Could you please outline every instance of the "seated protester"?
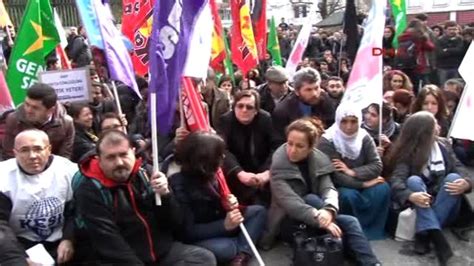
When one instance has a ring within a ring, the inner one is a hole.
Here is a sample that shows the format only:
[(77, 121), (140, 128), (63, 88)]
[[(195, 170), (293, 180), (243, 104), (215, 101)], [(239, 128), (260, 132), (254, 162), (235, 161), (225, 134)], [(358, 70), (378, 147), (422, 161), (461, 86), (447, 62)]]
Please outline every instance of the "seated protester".
[(320, 61), (319, 59), (319, 65), (318, 70), (321, 76), (322, 81), (327, 81), (329, 78), (330, 77), (334, 75), (334, 74), (331, 70), (330, 72), (328, 61), (327, 63), (325, 59), (321, 59)]
[(218, 84), (218, 89), (220, 92), (225, 94), (226, 98), (229, 102), (230, 104), (233, 100), (233, 97), (236, 90), (233, 85), (231, 76), (226, 75), (224, 75), (220, 77)]
[(449, 91), (456, 94), (458, 98), (461, 98), (464, 87), (464, 83), (461, 80), (457, 79), (448, 79), (444, 84), (443, 91)]
[(101, 82), (92, 81), (91, 92), (92, 100), (89, 104), (93, 112), (94, 122), (93, 127), (96, 132), (100, 132), (100, 125), (102, 116), (106, 113), (113, 112), (117, 112), (115, 102), (111, 99), (106, 99), (104, 96), (104, 90), (107, 90)]
[(290, 219), (323, 229), (337, 238), (342, 238), (347, 253), (354, 254), (358, 265), (375, 265), (379, 262), (372, 250), (369, 241), (364, 235), (357, 219), (352, 216), (338, 214), (338, 193), (331, 180), (334, 169), (326, 155), (315, 148), (323, 129), (320, 122), (316, 123), (308, 118), (293, 121), (287, 128), (287, 142), (278, 148), (274, 154), (272, 160), (271, 172), (272, 176), (271, 181), (272, 203), (269, 213), (266, 235), (261, 244), (270, 245), (278, 232), (281, 223), (287, 214)]
[[(394, 121), (393, 116), (393, 109), (385, 102), (383, 102), (382, 107), (382, 131), (380, 134), (380, 108), (379, 104), (374, 103), (369, 105), (365, 111), (364, 115), (364, 119), (362, 124), (362, 128), (366, 130), (373, 139), (380, 157), (383, 158), (387, 152), (391, 145), (398, 135), (400, 130), (400, 125)], [(379, 140), (382, 142), (380, 146)]]
[(225, 141), (227, 149), (223, 169), (227, 178), (231, 191), (235, 194), (240, 202), (246, 205), (259, 203), (266, 205), (270, 202), (270, 195), (268, 183), (270, 176), (269, 169), (271, 161), (271, 156), (277, 145), (270, 114), (263, 110), (261, 110), (259, 105), (260, 101), (258, 93), (254, 90), (247, 90), (236, 93), (234, 100), (233, 110), (222, 116), (220, 122), (221, 127), (216, 129)]
[(408, 116), (410, 112), (410, 109), (415, 97), (413, 93), (405, 90), (398, 90), (394, 92), (392, 97), (393, 105), (395, 109), (394, 117), (394, 121), (400, 124), (401, 126), (405, 120)]
[(442, 92), (445, 100), (445, 104), (448, 112), (448, 120), (451, 121), (453, 120), (457, 107), (458, 104), (460, 99), (457, 94), (451, 91), (449, 91), (443, 90)]
[[(257, 241), (263, 231), (266, 218), (266, 210), (263, 206), (253, 205), (247, 206), (241, 210), (237, 202), (232, 203), (231, 199), (223, 199), (224, 195), (222, 188), (216, 177), (216, 173), (223, 162), (225, 148), (225, 144), (221, 138), (213, 133), (194, 132), (189, 135), (177, 145), (176, 158), (181, 165), (181, 171), (170, 178), (171, 187), (185, 215), (185, 222), (183, 235), (185, 242), (205, 248), (213, 253), (219, 263), (231, 262), (231, 265), (248, 265), (252, 253), (243, 234), (238, 228), (240, 223), (244, 223), (252, 240)], [(224, 208), (223, 203), (227, 204)], [(231, 196), (234, 201), (235, 197)]]
[(340, 77), (336, 76), (332, 76), (328, 78), (326, 85), (326, 90), (330, 98), (334, 103), (334, 107), (337, 108), (339, 105), (343, 97), (345, 90), (344, 83), (342, 79)]
[(437, 122), (440, 127), (440, 131), (439, 136), (443, 137), (447, 136), (448, 132), (451, 122), (448, 118), (448, 112), (447, 108), (445, 104), (444, 96), (441, 90), (435, 85), (430, 84), (423, 87), (420, 91), (411, 107), (411, 113), (413, 114), (419, 111), (427, 111), (433, 114), (437, 120)]
[(336, 112), (336, 123), (328, 129), (322, 138), (318, 148), (330, 158), (336, 171), (333, 176), (333, 181), (337, 187), (339, 193), (340, 209), (341, 213), (355, 216), (359, 221), (365, 234), (370, 240), (383, 239), (385, 236), (385, 226), (387, 219), (390, 200), (390, 188), (383, 177), (380, 176), (382, 171), (382, 162), (377, 152), (376, 147), (372, 138), (364, 129), (360, 127), (362, 121), (361, 112), (353, 110), (352, 106), (346, 104), (339, 106)]
[(334, 121), (335, 108), (327, 93), (321, 89), (320, 85), (321, 81), (321, 77), (317, 71), (311, 68), (303, 68), (296, 72), (293, 78), (294, 84), (294, 92), (291, 92), (289, 96), (277, 104), (272, 114), (273, 126), (274, 124), (278, 139), (278, 143), (283, 143), (285, 140), (285, 128), (293, 121), (299, 118), (307, 116), (316, 116), (323, 122), (325, 126), (332, 125)]
[(126, 124), (123, 123), (124, 119), (117, 114), (116, 113), (108, 112), (110, 113), (106, 113), (101, 117), (100, 130), (102, 134), (110, 130), (118, 130), (122, 132), (125, 132), (127, 128), (126, 129)]
[(47, 134), (41, 130), (29, 129), (19, 133), (15, 138), (14, 145), (15, 158), (0, 162), (0, 243), (0, 265), (28, 265), (25, 250), (41, 243), (58, 264), (65, 263), (73, 257), (74, 251), (73, 243), (74, 227), (74, 221), (69, 206), (72, 196), (71, 180), (77, 169), (77, 165), (63, 157), (51, 154), (51, 146)]
[[(102, 135), (97, 145), (97, 156), (84, 161), (80, 165), (80, 170), (73, 179), (74, 197), (76, 212), (76, 224), (78, 228), (78, 235), (83, 238), (83, 245), (78, 244), (80, 258), (86, 263), (133, 265), (215, 265), (215, 258), (208, 250), (183, 244), (174, 240), (172, 232), (182, 224), (182, 212), (169, 188), (166, 176), (159, 172), (151, 175), (140, 167), (141, 163), (135, 156), (127, 136), (122, 132), (115, 130), (109, 130)], [(155, 198), (158, 194), (161, 198), (162, 204), (157, 206)]]
[(87, 103), (75, 102), (70, 107), (70, 112), (73, 118), (74, 122), (75, 130), (75, 134), (72, 157), (71, 160), (76, 163), (83, 159), (85, 155), (91, 151), (95, 150), (95, 146), (98, 139), (97, 134), (92, 130), (93, 120), (93, 116), (92, 111)]
[(266, 70), (265, 77), (266, 83), (265, 83), (256, 88), (260, 95), (260, 108), (268, 112), (272, 113), (276, 105), (286, 97), (287, 97), (292, 90), (288, 85), (288, 75), (283, 67), (277, 65), (271, 67)]
[[(224, 114), (230, 110), (230, 99), (225, 92), (219, 89), (216, 85), (216, 76), (214, 70), (210, 67), (207, 72), (207, 76), (205, 85), (201, 87), (201, 94), (203, 95), (203, 99), (206, 103), (208, 107), (209, 112), (210, 124), (213, 128), (217, 128), (219, 125), (220, 117)], [(226, 83), (225, 86), (229, 85), (232, 89), (232, 79), (230, 82)]]
[(390, 160), (394, 165), (394, 170), (391, 179), (391, 184), (393, 199), (400, 208), (414, 207), (416, 212), (415, 235), (415, 252), (422, 254), (429, 253), (430, 243), (434, 245), (436, 254), (441, 265), (445, 265), (453, 253), (451, 248), (441, 229), (451, 223), (461, 214), (460, 209), (462, 195), (471, 191), (472, 182), (469, 178), (461, 176), (454, 157), (450, 151), (450, 147), (437, 138), (437, 122), (433, 114), (425, 111), (421, 111), (414, 114), (407, 119), (396, 142), (390, 154)]
[(68, 116), (65, 109), (61, 103), (57, 102), (57, 95), (55, 90), (51, 86), (41, 83), (36, 83), (27, 90), (25, 101), (13, 112), (7, 115), (5, 126), (6, 130), (3, 142), (3, 159), (8, 159), (14, 157), (14, 140), (16, 135), (20, 132), (26, 129), (30, 129), (34, 128), (45, 131), (51, 142), (51, 153), (62, 156), (67, 158), (71, 158), (74, 139), (74, 127), (72, 118)]

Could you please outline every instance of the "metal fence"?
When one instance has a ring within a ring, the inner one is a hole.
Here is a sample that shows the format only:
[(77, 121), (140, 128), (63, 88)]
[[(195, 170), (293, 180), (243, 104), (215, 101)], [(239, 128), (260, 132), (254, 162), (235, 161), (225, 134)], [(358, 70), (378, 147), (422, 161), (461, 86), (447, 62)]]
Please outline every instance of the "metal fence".
[[(75, 0), (50, 0), (51, 4), (57, 11), (61, 19), (63, 26), (68, 27), (73, 26), (77, 26), (81, 24), (80, 18), (75, 4)], [(28, 0), (4, 0), (4, 4), (11, 19), (16, 28), (20, 26), (22, 19)], [(122, 9), (122, 0), (112, 0), (108, 3), (110, 3), (111, 8), (117, 23), (121, 23)]]

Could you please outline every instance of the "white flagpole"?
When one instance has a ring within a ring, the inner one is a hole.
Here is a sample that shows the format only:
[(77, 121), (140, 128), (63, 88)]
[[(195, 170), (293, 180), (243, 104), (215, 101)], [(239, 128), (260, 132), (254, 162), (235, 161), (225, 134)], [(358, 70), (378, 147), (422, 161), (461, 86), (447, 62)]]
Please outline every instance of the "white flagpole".
[[(157, 120), (156, 99), (156, 93), (152, 92), (150, 94), (150, 100), (151, 124), (152, 146), (153, 168), (153, 173), (157, 173), (159, 171), (158, 152), (158, 141)], [(159, 206), (162, 204), (160, 195), (159, 194), (155, 194), (156, 205)]]
[[(117, 90), (116, 86), (115, 81), (112, 81), (112, 88), (115, 100), (116, 103), (119, 116), (122, 118), (123, 113), (122, 111), (121, 104), (119, 99)], [(123, 129), (125, 134), (127, 134), (127, 129), (125, 125), (123, 125)]]

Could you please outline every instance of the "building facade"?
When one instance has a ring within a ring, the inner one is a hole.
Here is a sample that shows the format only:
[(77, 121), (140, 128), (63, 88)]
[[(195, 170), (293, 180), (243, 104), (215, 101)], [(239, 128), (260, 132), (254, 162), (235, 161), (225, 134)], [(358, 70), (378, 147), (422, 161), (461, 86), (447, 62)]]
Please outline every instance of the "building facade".
[(428, 23), (430, 26), (443, 23), (448, 20), (452, 20), (457, 22), (458, 24), (463, 25), (474, 22), (474, 0), (407, 0), (407, 11), (409, 19), (413, 18), (416, 14), (425, 13), (429, 16)]

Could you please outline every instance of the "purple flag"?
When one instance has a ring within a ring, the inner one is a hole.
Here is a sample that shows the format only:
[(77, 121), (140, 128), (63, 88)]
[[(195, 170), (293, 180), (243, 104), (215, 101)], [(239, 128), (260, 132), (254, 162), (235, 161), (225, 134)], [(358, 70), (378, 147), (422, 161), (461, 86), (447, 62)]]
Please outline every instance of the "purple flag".
[(188, 47), (189, 41), (196, 19), (203, 8), (208, 2), (207, 0), (177, 0), (173, 1), (157, 1), (154, 9), (152, 31), (150, 38), (151, 43), (149, 52), (150, 60), (149, 64), (150, 70), (150, 82), (149, 89), (150, 93), (156, 93), (157, 103), (157, 120), (160, 133), (165, 134), (170, 131), (174, 116), (181, 78), (188, 53)]
[(104, 45), (104, 51), (109, 71), (110, 79), (122, 82), (129, 87), (141, 98), (135, 78), (135, 76), (131, 59), (127, 49), (123, 41), (122, 35), (114, 24), (112, 15), (108, 4), (103, 4), (101, 0), (93, 0), (93, 4), (96, 11), (98, 22)]

